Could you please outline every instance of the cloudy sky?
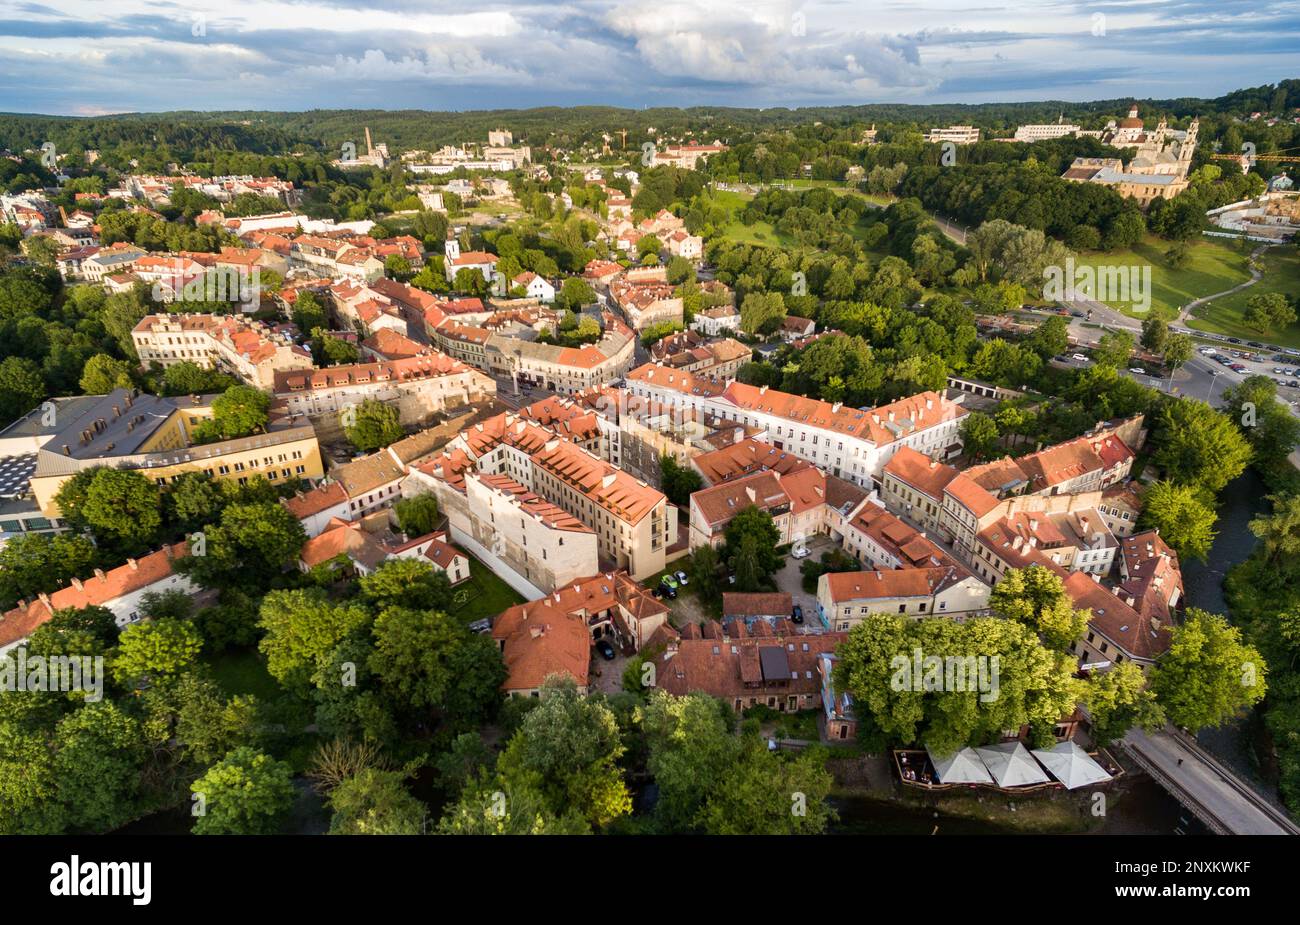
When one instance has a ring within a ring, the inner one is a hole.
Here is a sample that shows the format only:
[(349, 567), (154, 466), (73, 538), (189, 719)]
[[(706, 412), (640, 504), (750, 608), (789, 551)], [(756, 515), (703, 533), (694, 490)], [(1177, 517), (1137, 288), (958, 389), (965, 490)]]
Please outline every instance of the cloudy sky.
[(786, 106), (878, 102), (963, 102), (1215, 95), (1300, 75), (1300, 3), (1247, 0), (1027, 0), (1003, 6), (987, 0), (724, 0), (576, 0), (501, 2), (490, 0), (214, 0), (190, 4), (155, 0), (0, 0), (0, 111), (72, 114), (197, 109), (415, 108), (455, 110), (578, 104)]

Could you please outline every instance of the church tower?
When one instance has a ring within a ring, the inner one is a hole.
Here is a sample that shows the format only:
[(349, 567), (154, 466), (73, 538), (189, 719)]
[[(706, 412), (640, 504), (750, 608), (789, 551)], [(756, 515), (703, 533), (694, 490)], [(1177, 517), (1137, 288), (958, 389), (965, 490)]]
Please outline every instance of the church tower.
[(445, 258), (449, 261), (457, 259), (460, 255), (460, 246), (459, 241), (455, 236), (453, 232), (449, 230), (444, 247)]

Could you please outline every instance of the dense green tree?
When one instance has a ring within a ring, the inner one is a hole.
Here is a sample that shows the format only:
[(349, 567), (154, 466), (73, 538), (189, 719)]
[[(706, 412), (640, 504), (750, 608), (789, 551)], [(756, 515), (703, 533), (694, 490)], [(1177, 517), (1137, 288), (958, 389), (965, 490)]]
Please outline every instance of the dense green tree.
[(1196, 488), (1161, 480), (1153, 483), (1143, 492), (1143, 509), (1139, 519), (1139, 527), (1143, 529), (1155, 529), (1184, 562), (1194, 559), (1206, 562), (1216, 531), (1217, 513)]
[(462, 623), (441, 612), (390, 607), (379, 614), (373, 625), (374, 651), (370, 659), (370, 668), (380, 679), (395, 702), (420, 712), (433, 711), (456, 728), (467, 731), (493, 718), (500, 701), (500, 688), (507, 675), (497, 646), (490, 638), (469, 631)]
[(288, 764), (248, 747), (239, 747), (230, 752), (193, 783), (192, 792), (201, 799), (202, 814), (197, 817), (192, 830), (195, 834), (238, 835), (273, 834), (292, 804), (295, 793), (292, 782), (292, 769)]
[(378, 611), (388, 607), (397, 607), (425, 611), (445, 611), (452, 602), (451, 586), (445, 573), (433, 568), (422, 559), (400, 558), (387, 560), (374, 571), (359, 578), (358, 583), (362, 599)]
[(252, 386), (236, 385), (229, 388), (213, 401), (213, 416), (201, 422), (195, 429), (194, 439), (196, 443), (207, 443), (241, 437), (264, 431), (267, 425), (270, 395)]
[(1150, 672), (1150, 685), (1171, 722), (1194, 732), (1206, 727), (1219, 726), (1263, 698), (1266, 688), (1266, 666), (1258, 650), (1242, 641), (1240, 629), (1232, 626), (1221, 616), (1189, 607), (1182, 624), (1173, 628), (1170, 646)]
[(0, 548), (0, 608), (9, 609), (20, 599), (32, 599), (41, 593), (51, 593), (64, 585), (73, 577), (85, 578), (90, 574), (96, 559), (96, 549), (88, 538), (73, 534), (28, 533), (16, 536)]
[(1155, 422), (1155, 451), (1152, 458), (1168, 479), (1178, 484), (1201, 488), (1215, 494), (1242, 472), (1251, 459), (1251, 446), (1228, 418), (1205, 403), (1187, 398), (1166, 400), (1158, 409)]
[(616, 760), (625, 752), (615, 715), (600, 701), (580, 695), (572, 678), (552, 676), (543, 683), (539, 704), (527, 714), (498, 761), (498, 771), (505, 781), (534, 782), (554, 816), (561, 817), (570, 807), (576, 810), (594, 827), (598, 829), (631, 812), (631, 798)]
[(398, 409), (393, 405), (368, 399), (353, 407), (346, 410), (344, 431), (351, 443), (364, 453), (381, 449), (402, 438), (404, 434), (400, 421)]
[(271, 580), (297, 559), (307, 535), (296, 517), (280, 504), (273, 502), (232, 503), (222, 511), (218, 525), (208, 526), (190, 538), (191, 555), (179, 561), (178, 569), (189, 574), (206, 587), (248, 587), (251, 582), (256, 586)]
[(972, 411), (963, 417), (959, 430), (964, 449), (974, 459), (982, 460), (991, 458), (998, 452), (1000, 435), (998, 425), (995, 420), (982, 412)]
[(190, 621), (164, 618), (132, 624), (122, 631), (116, 656), (113, 662), (114, 676), (121, 685), (130, 686), (145, 683), (153, 685), (171, 681), (194, 664), (202, 650), (202, 637)]
[(1089, 678), (1082, 696), (1092, 720), (1092, 735), (1099, 745), (1107, 745), (1123, 736), (1130, 728), (1139, 727), (1150, 731), (1160, 728), (1165, 722), (1164, 713), (1148, 685), (1142, 669), (1132, 662), (1120, 662), (1104, 671), (1093, 672)]
[(401, 772), (369, 768), (343, 780), (330, 794), (329, 803), (333, 813), (329, 833), (339, 835), (423, 835), (427, 808), (407, 790)]
[(435, 531), (441, 519), (437, 498), (431, 491), (401, 499), (394, 504), (394, 510), (402, 531), (410, 537), (424, 536)]
[(1049, 648), (1062, 652), (1082, 637), (1089, 615), (1088, 610), (1076, 610), (1062, 580), (1057, 574), (1041, 566), (1033, 565), (1022, 569), (1010, 568), (994, 588), (989, 601), (990, 610), (1002, 617), (1018, 621), (1035, 631)]
[(90, 395), (98, 395), (107, 394), (119, 388), (132, 388), (133, 384), (131, 364), (102, 353), (91, 357), (87, 360), (80, 381), (81, 392)]
[(297, 589), (271, 592), (263, 599), (260, 610), (260, 624), (266, 634), (259, 643), (259, 649), (267, 658), (267, 668), (270, 674), (288, 688), (304, 688), (319, 664), (349, 635), (370, 626), (373, 619), (363, 606), (352, 603), (331, 603), (322, 591)]

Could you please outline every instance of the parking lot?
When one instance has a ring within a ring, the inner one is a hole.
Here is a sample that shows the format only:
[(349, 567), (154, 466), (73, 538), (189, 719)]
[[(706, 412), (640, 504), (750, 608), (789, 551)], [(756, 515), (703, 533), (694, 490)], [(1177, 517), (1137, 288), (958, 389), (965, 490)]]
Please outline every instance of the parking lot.
[(804, 616), (804, 622), (800, 628), (801, 632), (819, 634), (826, 631), (818, 615), (818, 606), (815, 594), (809, 594), (803, 590), (800, 567), (803, 562), (819, 558), (823, 552), (835, 546), (834, 542), (828, 537), (822, 534), (818, 534), (804, 541), (809, 553), (808, 557), (797, 559), (791, 555), (787, 557), (783, 567), (772, 577), (778, 590), (791, 594), (793, 604), (801, 606)]

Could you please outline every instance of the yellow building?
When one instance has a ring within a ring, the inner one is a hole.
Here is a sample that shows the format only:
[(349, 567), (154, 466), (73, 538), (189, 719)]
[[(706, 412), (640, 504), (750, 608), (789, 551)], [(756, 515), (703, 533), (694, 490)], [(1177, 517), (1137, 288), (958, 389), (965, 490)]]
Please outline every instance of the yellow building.
[(52, 518), (61, 515), (54, 498), (62, 484), (80, 471), (100, 466), (138, 470), (158, 484), (166, 484), (186, 472), (205, 472), (217, 479), (230, 479), (242, 483), (258, 475), (272, 482), (299, 479), (320, 479), (324, 473), (315, 431), (308, 420), (301, 416), (272, 417), (266, 432), (231, 440), (195, 445), (195, 431), (201, 422), (212, 417), (215, 395), (165, 398), (119, 388), (89, 406), (79, 406), (75, 416), (57, 423), (58, 428), (40, 448), (29, 486), (43, 514)]

